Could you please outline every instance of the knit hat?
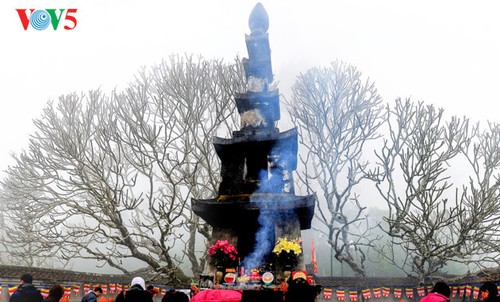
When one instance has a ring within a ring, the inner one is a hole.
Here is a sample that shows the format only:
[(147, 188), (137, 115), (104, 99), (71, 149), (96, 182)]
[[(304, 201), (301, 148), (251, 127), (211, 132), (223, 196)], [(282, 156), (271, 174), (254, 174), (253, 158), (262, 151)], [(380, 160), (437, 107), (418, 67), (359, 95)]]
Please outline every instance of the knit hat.
[(131, 287), (137, 284), (141, 286), (144, 291), (146, 287), (145, 286), (145, 280), (143, 278), (139, 277), (134, 277), (131, 282)]
[(298, 271), (296, 271), (292, 272), (292, 280), (295, 280), (301, 278), (305, 280), (307, 280), (307, 275), (306, 271), (302, 270)]

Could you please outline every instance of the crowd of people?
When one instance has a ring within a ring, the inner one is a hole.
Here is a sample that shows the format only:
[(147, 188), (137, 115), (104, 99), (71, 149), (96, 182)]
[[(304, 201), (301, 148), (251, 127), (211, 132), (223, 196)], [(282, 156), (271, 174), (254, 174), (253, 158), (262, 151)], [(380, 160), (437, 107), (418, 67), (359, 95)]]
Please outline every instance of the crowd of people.
[[(430, 293), (418, 302), (450, 302), (451, 288), (444, 282), (440, 281), (435, 283)], [(480, 300), (486, 302), (500, 302), (500, 298), (498, 295), (498, 289), (496, 284), (490, 281), (483, 283), (479, 289), (480, 293)]]
[[(17, 289), (10, 297), (10, 302), (60, 302), (64, 294), (64, 289), (61, 285), (57, 284), (52, 285), (47, 296), (44, 300), (40, 290), (33, 285), (33, 278), (31, 274), (27, 273), (22, 275), (20, 279), (20, 284)], [(121, 291), (116, 297), (115, 302), (153, 302), (153, 297), (157, 293), (151, 284), (146, 287), (146, 283), (144, 279), (140, 277), (135, 277), (132, 280), (128, 289)], [(289, 288), (284, 297), (285, 302), (303, 302), (314, 301), (319, 293), (318, 288), (310, 286), (306, 283), (305, 279), (298, 276), (297, 278), (293, 277), (290, 281)], [(451, 288), (444, 282), (440, 281), (435, 283), (430, 293), (423, 298), (418, 302), (450, 302)], [(486, 302), (500, 302), (500, 298), (497, 285), (493, 282), (489, 281), (483, 283), (480, 288), (480, 300)], [(183, 292), (171, 288), (162, 298), (161, 302), (189, 302), (190, 298)], [(101, 287), (97, 286), (83, 296), (80, 302), (109, 302), (103, 295), (103, 291)]]
[[(15, 292), (11, 296), (9, 302), (60, 302), (64, 294), (64, 289), (61, 285), (57, 284), (52, 285), (47, 296), (44, 300), (40, 290), (33, 285), (33, 276), (28, 273), (21, 275), (20, 284)], [(146, 286), (145, 280), (141, 277), (136, 277), (132, 279), (129, 288), (120, 292), (116, 297), (115, 302), (153, 302), (153, 298), (157, 293), (152, 285)], [(82, 297), (81, 302), (108, 302), (112, 299), (106, 299), (103, 295), (103, 291), (101, 287), (98, 286), (93, 288), (93, 290), (87, 293)], [(161, 302), (189, 302), (189, 297), (183, 292), (171, 289), (163, 296)]]

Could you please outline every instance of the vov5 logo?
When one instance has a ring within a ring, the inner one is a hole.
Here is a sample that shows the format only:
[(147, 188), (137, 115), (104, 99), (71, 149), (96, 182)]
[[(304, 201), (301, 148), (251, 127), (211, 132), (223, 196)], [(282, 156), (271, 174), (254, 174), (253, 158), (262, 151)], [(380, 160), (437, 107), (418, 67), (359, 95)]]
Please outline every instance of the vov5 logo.
[(73, 30), (77, 24), (77, 20), (75, 16), (77, 9), (75, 8), (71, 8), (69, 9), (16, 9), (17, 12), (24, 30), (27, 30), (29, 25), (35, 29), (40, 31), (47, 29), (51, 24), (54, 31), (58, 29), (61, 22), (64, 22), (64, 30)]

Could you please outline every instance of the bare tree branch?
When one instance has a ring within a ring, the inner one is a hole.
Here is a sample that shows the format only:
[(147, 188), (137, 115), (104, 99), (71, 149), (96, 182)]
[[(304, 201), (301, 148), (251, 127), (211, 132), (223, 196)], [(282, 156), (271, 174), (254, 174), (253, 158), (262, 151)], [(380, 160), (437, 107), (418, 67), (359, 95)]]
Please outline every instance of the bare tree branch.
[[(301, 146), (300, 158), (305, 170), (298, 174), (298, 179), (306, 188), (308, 192), (316, 191), (318, 198), (316, 220), (327, 230), (328, 242), (334, 250), (336, 259), (341, 262), (346, 262), (356, 274), (365, 276), (364, 266), (365, 254), (360, 247), (371, 247), (374, 239), (365, 232), (367, 225), (360, 226), (367, 221), (364, 216), (365, 207), (361, 205), (356, 191), (365, 176), (363, 171), (367, 168), (368, 162), (361, 156), (368, 142), (377, 139), (379, 135), (377, 131), (381, 124), (381, 99), (373, 83), (361, 80), (361, 74), (356, 68), (345, 63), (336, 61), (328, 68), (314, 68), (299, 76), (292, 89), (293, 95), (290, 101), (286, 102), (292, 120), (298, 127)], [(351, 247), (355, 242), (360, 257), (356, 258)]]
[(190, 210), (190, 199), (214, 196), (220, 179), (218, 161), (212, 149), (211, 140), (218, 128), (229, 129), (238, 121), (232, 119), (235, 109), (233, 94), (244, 86), (244, 76), (239, 59), (232, 64), (200, 58), (174, 56), (149, 71), (143, 70), (125, 91), (113, 93), (111, 97), (104, 96), (100, 91), (62, 96), (57, 104), (49, 103), (41, 118), (35, 120), (36, 131), (30, 140), (29, 150), (15, 156), (16, 164), (8, 169), (6, 178), (2, 183), (2, 199), (20, 201), (33, 207), (7, 213), (12, 229), (19, 227), (18, 219), (34, 209), (40, 209), (30, 221), (33, 228), (24, 230), (26, 238), (19, 238), (18, 244), (27, 248), (30, 242), (45, 247), (41, 254), (58, 256), (67, 260), (77, 258), (94, 260), (100, 265), (109, 265), (127, 273), (131, 258), (138, 260), (158, 273), (170, 277), (173, 283), (185, 277), (178, 266), (188, 258), (193, 274), (199, 274), (204, 266), (205, 242), (196, 243), (202, 238), (196, 234), (208, 235), (207, 227)]
[[(497, 130), (480, 134), (479, 125), (470, 126), (468, 119), (453, 118), (448, 121), (443, 120), (443, 110), (437, 110), (432, 106), (425, 106), (421, 103), (415, 104), (409, 100), (405, 102), (397, 100), (393, 109), (387, 106), (387, 118), (389, 129), (389, 137), (380, 151), (376, 152), (379, 162), (379, 168), (371, 175), (379, 192), (389, 207), (386, 232), (391, 238), (391, 243), (382, 250), (382, 255), (409, 275), (415, 275), (423, 281), (436, 274), (452, 261), (467, 263), (472, 262), (485, 252), (484, 235), (488, 233), (487, 221), (498, 217), (499, 206), (496, 204), (499, 196), (498, 176), (494, 177), (494, 172), (498, 174), (498, 155), (493, 152), (487, 152), (489, 143), (498, 145), (498, 139), (492, 141), (491, 136), (498, 136)], [(463, 168), (459, 171), (465, 175), (471, 170), (472, 176), (461, 187), (453, 184), (457, 178), (450, 167), (458, 165), (463, 166), (468, 163), (472, 169)], [(407, 256), (404, 260), (388, 257), (394, 253), (386, 250), (401, 247)], [(481, 159), (486, 163), (493, 161), (493, 164), (480, 164)]]

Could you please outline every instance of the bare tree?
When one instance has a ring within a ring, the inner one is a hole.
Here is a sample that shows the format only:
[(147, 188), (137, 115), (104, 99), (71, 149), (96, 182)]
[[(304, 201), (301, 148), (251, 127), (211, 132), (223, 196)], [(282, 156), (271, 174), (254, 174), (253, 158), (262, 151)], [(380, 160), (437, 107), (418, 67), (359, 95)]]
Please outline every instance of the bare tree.
[[(2, 209), (2, 219), (0, 222), (0, 227), (2, 231), (0, 234), (0, 242), (2, 249), (0, 260), (2, 264), (10, 264), (15, 263), (18, 265), (32, 267), (59, 267), (64, 264), (57, 259), (46, 255), (52, 255), (53, 249), (39, 240), (36, 235), (37, 229), (37, 221), (43, 216), (44, 210), (36, 205), (32, 205), (30, 200), (26, 199), (21, 196), (15, 199), (8, 198), (11, 194), (5, 191), (0, 194), (5, 197)], [(20, 186), (19, 190), (25, 189)]]
[(466, 157), (472, 171), (471, 175), (468, 180), (468, 188), (464, 188), (464, 193), (461, 199), (468, 208), (471, 209), (469, 216), (465, 216), (461, 219), (471, 228), (478, 223), (479, 227), (470, 231), (470, 235), (477, 241), (475, 245), (467, 245), (466, 252), (471, 253), (476, 250), (475, 255), (481, 255), (480, 261), (473, 261), (481, 267), (483, 265), (500, 264), (500, 220), (500, 128), (500, 124), (496, 123), (488, 122), (486, 129), (482, 130), (478, 128), (474, 136), (473, 142), (467, 145), (462, 151)]
[(197, 243), (197, 231), (207, 237), (209, 229), (190, 211), (190, 199), (214, 195), (219, 181), (218, 162), (212, 149), (211, 139), (218, 127), (233, 128), (235, 107), (233, 97), (235, 91), (241, 91), (244, 84), (244, 76), (239, 59), (230, 64), (215, 60), (209, 61), (199, 58), (171, 56), (170, 60), (141, 73), (123, 92), (116, 92), (110, 98), (95, 90), (83, 95), (72, 94), (61, 97), (56, 105), (49, 103), (40, 119), (35, 120), (37, 131), (32, 136), (28, 150), (15, 157), (17, 164), (9, 168), (2, 186), (10, 199), (23, 198), (44, 211), (43, 215), (35, 222), (37, 238), (64, 259), (78, 258), (95, 260), (101, 265), (107, 265), (128, 272), (129, 259), (139, 260), (158, 273), (171, 278), (173, 282), (183, 278), (179, 266), (187, 256), (192, 273), (197, 274), (203, 269), (204, 242)]
[(369, 235), (370, 227), (365, 216), (365, 208), (359, 200), (360, 184), (365, 177), (364, 171), (368, 165), (368, 161), (362, 156), (369, 142), (379, 137), (378, 130), (382, 122), (381, 117), (382, 108), (380, 104), (381, 100), (373, 83), (368, 80), (363, 81), (360, 72), (354, 67), (343, 62), (335, 61), (327, 68), (313, 68), (298, 76), (297, 80), (293, 87), (291, 100), (286, 102), (292, 121), (298, 128), (301, 149), (298, 154), (304, 170), (298, 172), (299, 181), (304, 185), (309, 193), (316, 191), (318, 200), (315, 217), (317, 222), (321, 225), (320, 229), (325, 233), (338, 261), (347, 263), (354, 273), (361, 276), (365, 275), (364, 263), (367, 248), (373, 245), (374, 238)]
[[(430, 277), (438, 275), (445, 266), (452, 261), (469, 264), (485, 253), (485, 239), (494, 237), (497, 230), (499, 209), (498, 200), (500, 196), (498, 175), (500, 159), (498, 147), (500, 142), (500, 133), (497, 125), (490, 125), (490, 130), (480, 133), (479, 124), (471, 126), (468, 119), (451, 118), (448, 122), (443, 119), (443, 109), (437, 110), (432, 106), (425, 106), (421, 103), (397, 100), (393, 109), (387, 106), (387, 118), (390, 133), (381, 150), (377, 153), (380, 165), (373, 178), (376, 182), (377, 189), (388, 205), (389, 213), (386, 218), (387, 226), (386, 232), (391, 238), (390, 243), (381, 250), (381, 255), (409, 275), (413, 275), (424, 281)], [(406, 256), (402, 259), (394, 258), (394, 248), (401, 248)], [(461, 175), (471, 176), (460, 184)], [(461, 168), (453, 171), (452, 166)], [(493, 220), (496, 224), (489, 226)], [(454, 172), (460, 173), (457, 178)]]

